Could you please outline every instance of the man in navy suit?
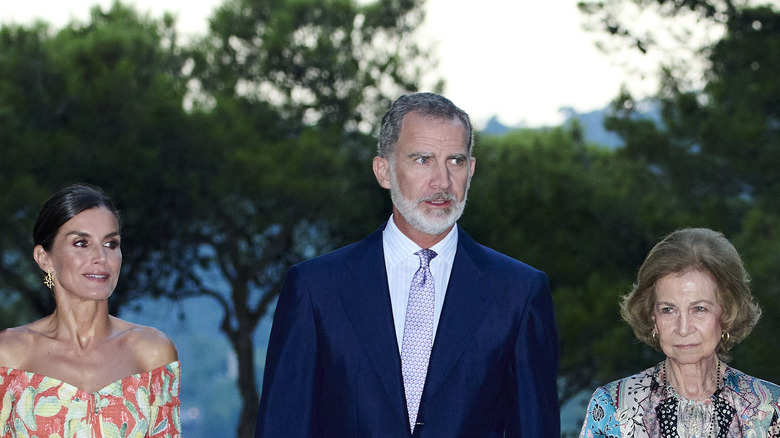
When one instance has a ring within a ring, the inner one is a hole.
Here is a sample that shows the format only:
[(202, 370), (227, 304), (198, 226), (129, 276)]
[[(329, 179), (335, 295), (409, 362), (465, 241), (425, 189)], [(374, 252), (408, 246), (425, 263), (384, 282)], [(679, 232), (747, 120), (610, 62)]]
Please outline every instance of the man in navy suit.
[(557, 390), (558, 347), (551, 295), (545, 273), (477, 243), (455, 224), (462, 213), (476, 160), (471, 156), (473, 134), (469, 116), (444, 97), (431, 93), (414, 93), (397, 99), (382, 120), (378, 154), (372, 168), (380, 185), (390, 190), (394, 210), (388, 222), (362, 241), (293, 266), (287, 274), (276, 309), (269, 345), (255, 436), (281, 438), (459, 437), (470, 438), (498, 437), (559, 438), (560, 424)]

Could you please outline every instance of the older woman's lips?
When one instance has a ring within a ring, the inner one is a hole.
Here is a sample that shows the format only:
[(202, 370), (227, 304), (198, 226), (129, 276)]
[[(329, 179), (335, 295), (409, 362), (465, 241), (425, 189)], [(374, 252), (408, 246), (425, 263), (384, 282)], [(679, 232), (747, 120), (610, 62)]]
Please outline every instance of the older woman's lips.
[(676, 343), (675, 348), (682, 349), (690, 349), (698, 347), (701, 344), (677, 344)]

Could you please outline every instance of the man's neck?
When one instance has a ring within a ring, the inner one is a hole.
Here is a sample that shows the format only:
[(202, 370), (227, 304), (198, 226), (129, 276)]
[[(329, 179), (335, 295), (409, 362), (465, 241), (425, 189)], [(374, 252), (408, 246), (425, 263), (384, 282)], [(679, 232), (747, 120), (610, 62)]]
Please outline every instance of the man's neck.
[(450, 232), (455, 225), (451, 226), (441, 233), (437, 234), (431, 234), (425, 233), (411, 226), (398, 212), (393, 212), (393, 222), (400, 232), (420, 247), (426, 249), (432, 247), (444, 239)]

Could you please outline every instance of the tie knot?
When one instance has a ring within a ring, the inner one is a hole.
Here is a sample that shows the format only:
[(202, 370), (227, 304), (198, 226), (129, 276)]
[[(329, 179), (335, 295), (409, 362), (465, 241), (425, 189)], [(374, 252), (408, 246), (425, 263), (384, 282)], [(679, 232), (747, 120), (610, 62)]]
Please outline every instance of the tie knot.
[(436, 252), (430, 249), (423, 249), (415, 253), (420, 259), (421, 267), (426, 268), (429, 266), (429, 262), (435, 257), (438, 256)]

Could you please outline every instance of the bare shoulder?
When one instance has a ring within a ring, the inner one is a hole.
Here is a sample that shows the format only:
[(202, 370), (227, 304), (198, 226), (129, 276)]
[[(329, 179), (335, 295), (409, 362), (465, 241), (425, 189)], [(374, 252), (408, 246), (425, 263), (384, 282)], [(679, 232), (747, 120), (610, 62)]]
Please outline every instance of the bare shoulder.
[(0, 332), (0, 366), (11, 368), (23, 369), (27, 361), (30, 352), (34, 350), (37, 338), (42, 335), (30, 329), (30, 325), (25, 325), (6, 329)]
[(178, 353), (174, 343), (166, 334), (156, 328), (132, 323), (118, 319), (114, 319), (115, 326), (125, 340), (126, 344), (131, 350), (137, 362), (146, 370), (152, 370), (178, 360)]

